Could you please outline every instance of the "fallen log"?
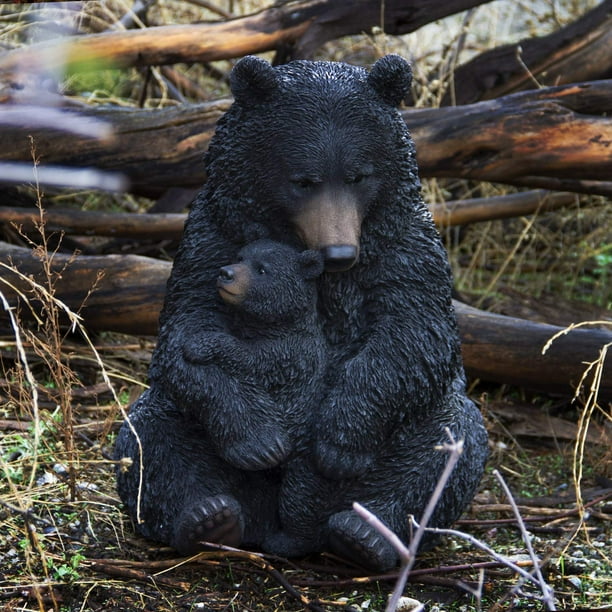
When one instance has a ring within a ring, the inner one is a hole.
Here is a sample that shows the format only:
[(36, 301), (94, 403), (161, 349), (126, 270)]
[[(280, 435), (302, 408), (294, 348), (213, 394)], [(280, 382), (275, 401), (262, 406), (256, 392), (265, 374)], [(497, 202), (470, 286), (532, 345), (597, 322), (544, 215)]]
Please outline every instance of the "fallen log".
[(31, 161), (31, 143), (29, 135), (33, 137), (37, 153), (42, 163), (81, 167), (95, 167), (102, 170), (116, 169), (129, 179), (133, 192), (148, 196), (158, 196), (170, 187), (200, 187), (206, 178), (202, 159), (215, 128), (217, 121), (230, 106), (232, 100), (220, 100), (203, 104), (151, 110), (143, 110), (114, 107), (99, 107), (78, 111), (66, 108), (65, 113), (68, 118), (73, 115), (91, 117), (112, 125), (115, 137), (109, 142), (63, 133), (58, 138), (58, 132), (47, 129), (40, 130), (25, 123), (20, 126), (5, 126), (0, 128), (0, 159), (9, 161)]
[[(403, 110), (403, 116), (415, 140), (421, 175), (425, 177), (457, 177), (506, 183), (534, 181), (537, 187), (546, 187), (541, 181), (548, 180), (565, 182), (561, 190), (581, 189), (587, 180), (589, 193), (609, 194), (612, 171), (612, 79), (523, 92), (466, 106)], [(205, 181), (202, 156), (214, 131), (216, 122), (231, 103), (227, 99), (211, 103), (167, 109), (147, 110), (99, 108), (75, 113), (109, 122), (114, 128), (115, 136), (112, 142), (103, 142), (73, 134), (64, 134), (59, 139), (57, 132), (24, 126), (6, 126), (0, 130), (0, 160), (29, 161), (32, 156), (30, 134), (34, 139), (37, 154), (44, 163), (120, 171), (130, 179), (133, 192), (155, 197), (170, 187), (196, 187)]]
[[(561, 192), (557, 193), (541, 190), (537, 190), (492, 197), (450, 201), (428, 205), (435, 221), (439, 228), (499, 219), (510, 218), (554, 210), (576, 203), (576, 194)], [(2, 219), (2, 209), (0, 209), (0, 222)]]
[(344, 36), (369, 32), (374, 27), (383, 27), (386, 33), (394, 35), (408, 33), (430, 22), (484, 3), (491, 0), (386, 0), (382, 12), (379, 0), (356, 0), (350, 3), (333, 0), (292, 0), (278, 3), (253, 14), (232, 20), (200, 24), (159, 26), (142, 29), (86, 35), (31, 45), (0, 55), (0, 78), (19, 84), (29, 74), (39, 74), (42, 68), (54, 72), (64, 69), (68, 72), (97, 69), (101, 66), (116, 67), (162, 65), (184, 62), (208, 62), (275, 50), (282, 47), (285, 60), (308, 57), (325, 42)]
[(576, 179), (567, 179), (552, 177), (546, 177), (526, 175), (526, 176), (505, 181), (507, 184), (519, 187), (527, 187), (558, 191), (565, 191), (584, 194), (605, 196), (612, 199), (612, 181), (592, 181)]
[[(44, 225), (46, 234), (60, 232), (70, 235), (134, 238), (145, 240), (181, 239), (183, 228), (187, 215), (179, 213), (160, 213), (154, 214), (140, 213), (118, 213), (52, 208), (44, 211)], [(41, 213), (37, 208), (0, 207), (0, 224), (10, 224), (26, 233), (36, 232), (41, 220)]]
[[(73, 256), (57, 253), (50, 256), (53, 279), (54, 295), (74, 312), (80, 314), (87, 328), (96, 331), (115, 331), (137, 335), (153, 335), (157, 333), (158, 319), (165, 293), (167, 279), (171, 269), (171, 263), (134, 255)], [(34, 307), (46, 298), (41, 292), (32, 290), (32, 285), (26, 277), (30, 276), (43, 287), (48, 287), (47, 279), (41, 257), (34, 251), (0, 242), (0, 290), (11, 304), (17, 305), (17, 289), (33, 301)], [(21, 314), (27, 318), (29, 314), (28, 305), (20, 301)], [(23, 277), (8, 269), (15, 268)]]
[[(472, 377), (566, 395), (573, 393), (580, 383), (588, 364), (597, 360), (603, 347), (612, 343), (612, 330), (579, 328), (556, 339), (546, 353), (542, 355), (542, 349), (553, 336), (562, 332), (564, 328), (486, 312), (455, 301), (462, 344), (462, 352), (466, 371)], [(609, 357), (605, 360), (599, 392), (600, 400), (612, 400), (612, 361)], [(587, 393), (592, 379), (588, 376), (585, 390)]]
[[(44, 211), (44, 226), (47, 233), (61, 233), (67, 235), (130, 238), (150, 241), (161, 240), (181, 240), (187, 213), (118, 213), (51, 208)], [(429, 205), (435, 223), (440, 227), (447, 227), (497, 219), (509, 218), (553, 210), (573, 204), (576, 200), (575, 194), (562, 192), (558, 193), (537, 190), (500, 196), (451, 201)], [(0, 206), (0, 225), (9, 225), (19, 229), (24, 234), (36, 234), (41, 221), (41, 214), (38, 208), (9, 207)]]
[[(569, 396), (581, 379), (586, 363), (594, 361), (605, 344), (612, 343), (612, 332), (600, 329), (579, 329), (559, 338), (545, 355), (540, 354), (544, 344), (563, 328), (484, 312), (456, 302), (465, 365), (469, 375), (492, 381), (513, 384)], [(82, 315), (86, 326), (92, 330), (111, 330), (138, 335), (153, 335), (157, 333), (157, 321), (164, 297), (166, 283), (172, 264), (138, 256), (78, 256), (73, 259), (68, 255), (52, 255), (52, 269), (60, 273), (55, 282), (55, 296)], [(44, 280), (41, 258), (29, 250), (0, 243), (0, 262), (17, 267), (22, 274)], [(0, 278), (0, 290), (13, 305), (19, 300), (17, 290), (29, 294), (29, 283), (3, 266)], [(612, 365), (607, 360), (600, 389), (600, 399), (612, 399)], [(27, 315), (27, 308), (22, 303), (21, 311)]]
[(608, 116), (612, 108), (612, 80), (575, 84), (513, 94), (493, 100), (457, 107), (404, 111), (404, 117), (415, 140), (420, 171), (424, 176), (459, 177), (503, 183), (532, 176), (585, 180), (609, 181), (612, 174), (612, 117)]
[(528, 38), (516, 43), (501, 46), (481, 54), (455, 69), (450, 89), (443, 98), (442, 104), (464, 105), (483, 100), (495, 98), (522, 90), (585, 81), (612, 78), (612, 0), (604, 0), (576, 21), (546, 36)]

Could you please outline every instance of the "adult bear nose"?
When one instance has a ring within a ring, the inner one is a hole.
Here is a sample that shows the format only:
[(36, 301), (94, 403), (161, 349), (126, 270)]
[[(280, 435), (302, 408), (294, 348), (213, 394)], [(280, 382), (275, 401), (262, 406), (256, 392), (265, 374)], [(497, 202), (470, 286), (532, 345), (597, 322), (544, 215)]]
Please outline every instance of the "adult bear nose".
[(326, 271), (338, 272), (345, 271), (351, 268), (356, 263), (358, 256), (358, 248), (353, 245), (332, 245), (321, 248), (324, 259)]

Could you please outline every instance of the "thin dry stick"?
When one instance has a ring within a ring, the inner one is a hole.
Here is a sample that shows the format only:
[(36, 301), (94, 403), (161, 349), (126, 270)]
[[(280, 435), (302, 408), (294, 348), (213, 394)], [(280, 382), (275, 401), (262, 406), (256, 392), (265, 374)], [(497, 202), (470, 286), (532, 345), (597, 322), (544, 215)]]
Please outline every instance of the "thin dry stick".
[(138, 450), (139, 468), (139, 476), (137, 493), (136, 518), (138, 523), (142, 523), (141, 514), (141, 501), (144, 477), (144, 462), (142, 442), (125, 409), (120, 401), (100, 356), (95, 346), (89, 337), (83, 325), (79, 321), (78, 326), (79, 330), (94, 355), (104, 381), (110, 389), (114, 399), (123, 417), (136, 441)]
[[(573, 452), (573, 463), (572, 467), (574, 484), (576, 492), (576, 501), (582, 525), (584, 522), (585, 507), (582, 494), (582, 484), (585, 444), (586, 444), (588, 431), (593, 412), (598, 406), (598, 396), (604, 364), (607, 354), (608, 349), (612, 343), (608, 343), (601, 348), (598, 359), (593, 362), (589, 363), (579, 384), (578, 389), (582, 387), (584, 381), (590, 371), (594, 369), (590, 390), (584, 408), (580, 414), (578, 425), (578, 433)], [(609, 414), (606, 414), (607, 419), (611, 418)]]
[(436, 449), (450, 451), (450, 456), (425, 509), (421, 520), (421, 524), (417, 529), (408, 548), (404, 544), (399, 537), (388, 528), (373, 514), (356, 502), (352, 505), (357, 514), (382, 534), (396, 550), (402, 561), (402, 568), (393, 592), (386, 609), (387, 612), (395, 611), (413, 565), (416, 559), (416, 554), (427, 525), (440, 498), (451, 474), (463, 450), (463, 439), (456, 443), (448, 427), (446, 431), (451, 443), (441, 445)]
[[(71, 331), (79, 331), (94, 355), (95, 361), (99, 368), (104, 381), (110, 390), (117, 405), (124, 419), (135, 438), (138, 449), (139, 461), (139, 482), (138, 486), (136, 518), (139, 523), (142, 521), (140, 513), (141, 499), (144, 475), (143, 474), (143, 450), (141, 440), (128, 415), (120, 401), (102, 360), (95, 346), (89, 337), (80, 316), (72, 311), (66, 304), (51, 294), (33, 279), (23, 274), (16, 269), (0, 262), (0, 266), (9, 270), (31, 286), (39, 295), (44, 295), (65, 313), (69, 319)], [(16, 336), (16, 341), (18, 352), (26, 373), (26, 377), (32, 388), (34, 408), (34, 417), (35, 449), (40, 438), (38, 411), (38, 394), (35, 380), (27, 366), (27, 359), (12, 310), (5, 297), (0, 290), (0, 298), (10, 317)], [(21, 293), (22, 297), (31, 309), (29, 301), (25, 295)]]
[[(442, 535), (447, 535), (468, 541), (473, 546), (482, 550), (503, 565), (509, 568), (513, 571), (521, 576), (526, 582), (530, 582), (538, 587), (540, 586), (539, 582), (531, 573), (526, 571), (517, 564), (500, 554), (483, 542), (474, 537), (469, 534), (456, 530), (448, 528), (433, 528), (427, 527), (426, 531), (432, 533)], [(412, 522), (418, 528), (419, 526), (413, 517)]]
[(521, 533), (524, 542), (534, 566), (534, 571), (539, 582), (540, 588), (542, 592), (544, 602), (548, 610), (556, 610), (553, 598), (554, 591), (547, 584), (543, 576), (538, 558), (533, 549), (530, 538), (523, 521), (516, 503), (509, 488), (498, 470), (493, 470), (494, 475), (500, 484), (511, 506)]
[(577, 323), (573, 323), (553, 335), (546, 343), (543, 347), (541, 352), (543, 356), (558, 338), (569, 333), (575, 329), (590, 325), (605, 326), (611, 326), (611, 321), (599, 320), (597, 321), (585, 321)]
[[(224, 553), (237, 553), (239, 557), (247, 560), (257, 566), (268, 574), (292, 596), (298, 600), (305, 608), (314, 612), (325, 612), (325, 610), (318, 604), (309, 600), (306, 596), (290, 583), (283, 573), (278, 570), (266, 559), (264, 554), (244, 550), (220, 544), (205, 542), (205, 545), (217, 551)], [(207, 558), (212, 551), (203, 551), (186, 560), (187, 561), (197, 560), (201, 558)], [(157, 572), (156, 577), (164, 572)]]
[(518, 62), (523, 69), (526, 73), (529, 78), (538, 89), (542, 89), (543, 85), (539, 82), (529, 68), (525, 63), (522, 57), (523, 51), (521, 45), (517, 45), (515, 52), (515, 56)]
[(534, 213), (527, 221), (523, 230), (517, 240), (511, 251), (501, 265), (485, 289), (482, 296), (477, 302), (476, 307), (480, 308), (486, 297), (490, 295), (506, 269), (514, 258), (519, 248), (526, 238), (538, 217), (539, 208)]
[[(586, 443), (588, 430), (593, 411), (599, 406), (598, 401), (599, 389), (603, 372), (603, 368), (607, 353), (612, 343), (607, 343), (601, 349), (597, 359), (587, 364), (584, 372), (576, 388), (573, 401), (577, 399), (589, 375), (593, 370), (593, 375), (588, 396), (580, 416), (578, 426), (578, 433), (573, 453), (573, 478), (576, 495), (576, 503), (580, 518), (580, 524), (584, 523), (584, 515), (585, 507), (582, 495), (581, 485), (582, 481), (582, 469), (584, 454), (584, 448)], [(551, 337), (541, 350), (544, 355), (556, 339), (575, 329), (589, 325), (611, 325), (610, 321), (585, 321), (568, 326)], [(568, 548), (574, 536), (579, 532), (577, 528), (573, 537), (568, 540), (565, 550)], [(607, 419), (611, 418), (609, 414), (604, 413)]]
[(38, 450), (40, 442), (41, 428), (41, 424), (39, 416), (38, 393), (37, 384), (29, 366), (26, 353), (21, 338), (20, 329), (12, 308), (4, 295), (0, 289), (0, 300), (9, 317), (14, 334), (17, 352), (25, 374), (26, 379), (30, 386), (32, 401), (32, 409), (34, 440), (33, 466), (31, 472), (28, 488), (32, 487), (37, 469)]

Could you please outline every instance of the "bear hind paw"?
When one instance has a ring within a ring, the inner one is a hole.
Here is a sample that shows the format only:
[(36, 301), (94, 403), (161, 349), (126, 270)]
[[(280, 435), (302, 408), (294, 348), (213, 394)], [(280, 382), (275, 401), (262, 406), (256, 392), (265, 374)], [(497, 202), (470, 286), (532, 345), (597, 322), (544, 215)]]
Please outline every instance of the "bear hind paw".
[(377, 571), (386, 571), (393, 568), (398, 563), (398, 555), (386, 539), (376, 530), (351, 511), (345, 511), (333, 515), (329, 520), (329, 546), (332, 552), (343, 558), (354, 562), (369, 569)]
[(176, 526), (173, 547), (183, 554), (194, 554), (206, 548), (206, 543), (221, 544), (236, 547), (241, 544), (243, 536), (244, 522), (240, 505), (237, 500), (228, 495), (218, 495), (204, 498), (197, 503), (184, 510), (177, 521)]

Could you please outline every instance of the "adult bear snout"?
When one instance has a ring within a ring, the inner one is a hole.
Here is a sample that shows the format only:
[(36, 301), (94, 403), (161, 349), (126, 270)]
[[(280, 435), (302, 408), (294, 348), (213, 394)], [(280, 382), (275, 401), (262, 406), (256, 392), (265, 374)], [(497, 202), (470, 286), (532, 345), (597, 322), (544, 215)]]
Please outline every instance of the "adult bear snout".
[(324, 258), (325, 270), (333, 272), (339, 272), (348, 270), (356, 263), (359, 253), (359, 249), (353, 245), (331, 245), (323, 248), (322, 253)]
[(361, 208), (352, 194), (340, 190), (324, 191), (303, 204), (299, 213), (295, 215), (294, 222), (297, 233), (308, 249), (319, 250), (324, 256), (325, 269), (329, 271), (345, 271), (355, 265), (359, 257), (362, 216)]

